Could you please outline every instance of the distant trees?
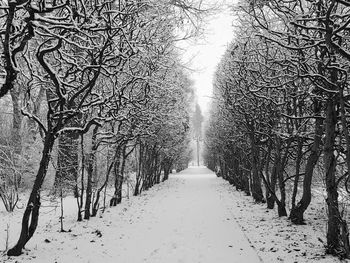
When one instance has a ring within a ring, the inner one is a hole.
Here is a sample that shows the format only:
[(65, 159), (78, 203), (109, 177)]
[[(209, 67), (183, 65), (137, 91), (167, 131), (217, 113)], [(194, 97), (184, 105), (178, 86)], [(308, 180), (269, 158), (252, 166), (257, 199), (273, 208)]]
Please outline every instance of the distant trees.
[(201, 109), (198, 103), (197, 103), (195, 107), (195, 110), (192, 117), (193, 131), (194, 138), (196, 142), (196, 150), (197, 162), (197, 166), (199, 166), (200, 160), (199, 161), (200, 151), (200, 141), (202, 138), (202, 128), (203, 116), (201, 112)]
[[(277, 203), (279, 216), (287, 216), (286, 203), (291, 202), (290, 219), (297, 224), (304, 224), (304, 214), (311, 201), (311, 185), (316, 166), (320, 165), (327, 193), (328, 222), (327, 233), (327, 252), (342, 257), (349, 257), (350, 251), (345, 213), (339, 205), (338, 188), (348, 188), (348, 125), (348, 81), (349, 54), (347, 33), (349, 29), (349, 4), (343, 1), (285, 1), (240, 1), (237, 13), (241, 20), (240, 28), (237, 32), (237, 37), (231, 44), (217, 69), (216, 78), (214, 83), (216, 99), (212, 110), (210, 123), (206, 135), (207, 146), (206, 153), (206, 161), (209, 167), (241, 189), (252, 195), (256, 201), (267, 201), (267, 208), (273, 208)], [(291, 200), (287, 200), (286, 185), (292, 186)], [(301, 199), (297, 201), (300, 183), (302, 186)], [(265, 186), (265, 197), (263, 197), (262, 185)]]
[[(170, 171), (174, 166), (177, 159), (183, 155), (187, 157), (188, 153), (185, 149), (188, 147), (189, 135), (189, 109), (192, 91), (190, 90), (191, 83), (179, 64), (172, 62), (174, 57), (170, 56), (168, 62), (169, 68), (160, 68), (158, 78), (155, 78), (154, 89), (150, 90), (148, 107), (141, 113), (143, 121), (141, 126), (143, 131), (140, 135), (138, 141), (138, 155), (139, 153), (138, 163), (139, 169), (134, 194), (137, 195), (142, 191), (161, 181), (160, 175), (162, 170), (164, 171), (163, 181), (168, 179)], [(145, 132), (149, 134), (151, 136), (146, 136)]]
[[(192, 94), (191, 85), (176, 52), (175, 41), (192, 36), (195, 32), (188, 24), (196, 25), (200, 18), (201, 7), (185, 1), (152, 1), (148, 2), (130, 1), (30, 1), (0, 1), (0, 19), (3, 23), (0, 32), (4, 61), (1, 65), (6, 73), (5, 82), (0, 88), (0, 98), (11, 92), (13, 114), (13, 153), (1, 148), (0, 159), (6, 159), (6, 169), (19, 164), (22, 154), (28, 154), (29, 148), (23, 153), (21, 144), (22, 114), (26, 117), (25, 122), (30, 141), (34, 140), (38, 130), (43, 143), (39, 166), (22, 221), (22, 230), (17, 244), (6, 253), (10, 256), (19, 255), (36, 230), (39, 218), (41, 189), (51, 162), (56, 170), (54, 188), (61, 196), (72, 191), (77, 199), (78, 211), (78, 221), (95, 216), (101, 207), (106, 208), (106, 190), (113, 180), (114, 194), (109, 203), (112, 207), (121, 202), (125, 169), (130, 165), (136, 174), (135, 195), (168, 178), (170, 170), (174, 167), (185, 168), (189, 158), (188, 144), (189, 116), (189, 106)], [(8, 198), (8, 186), (18, 187), (20, 170), (14, 170), (13, 176), (0, 181), (0, 197), (10, 204), (8, 210), (12, 210), (17, 201), (16, 193)], [(174, 35), (182, 27), (184, 34)], [(137, 162), (131, 161), (131, 156), (137, 156)], [(1, 166), (0, 175), (7, 173)]]

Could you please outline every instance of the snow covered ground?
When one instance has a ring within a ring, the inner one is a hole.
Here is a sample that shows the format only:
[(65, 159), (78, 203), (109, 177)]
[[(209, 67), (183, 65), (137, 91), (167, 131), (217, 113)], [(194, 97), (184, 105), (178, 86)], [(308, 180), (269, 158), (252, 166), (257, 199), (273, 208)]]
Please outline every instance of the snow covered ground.
[[(197, 168), (192, 167), (178, 174), (171, 175), (169, 180), (154, 187), (140, 196), (123, 200), (122, 204), (116, 207), (107, 209), (105, 213), (88, 221), (76, 223), (75, 201), (69, 198), (65, 200), (66, 212), (64, 228), (70, 232), (59, 233), (59, 208), (51, 207), (48, 200), (42, 210), (38, 230), (28, 244), (25, 253), (19, 257), (9, 258), (5, 256), (0, 257), (0, 262), (104, 262), (136, 263), (141, 262), (155, 263), (159, 262), (210, 263), (240, 262), (244, 263), (275, 262), (340, 262), (336, 258), (325, 256), (322, 241), (324, 242), (324, 218), (319, 219), (322, 214), (315, 215), (318, 220), (309, 220), (306, 226), (294, 226), (285, 218), (278, 218), (276, 212), (265, 209), (265, 205), (255, 204), (250, 197), (234, 190), (232, 186), (203, 167)], [(22, 210), (18, 210), (11, 215), (0, 211), (0, 251), (6, 247), (7, 226), (9, 226), (9, 242), (11, 247), (18, 238)]]

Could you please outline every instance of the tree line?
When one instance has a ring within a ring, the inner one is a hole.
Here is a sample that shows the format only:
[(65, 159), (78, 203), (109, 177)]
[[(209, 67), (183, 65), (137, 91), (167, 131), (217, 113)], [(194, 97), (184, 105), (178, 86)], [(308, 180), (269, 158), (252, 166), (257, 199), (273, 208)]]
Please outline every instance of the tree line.
[[(200, 20), (201, 6), (185, 1), (159, 1), (121, 0), (117, 1), (87, 0), (19, 0), (15, 1), (0, 1), (0, 29), (2, 57), (0, 64), (2, 82), (0, 87), (2, 131), (0, 141), (0, 196), (7, 210), (12, 212), (18, 201), (18, 192), (27, 176), (33, 179), (29, 198), (24, 210), (20, 236), (16, 245), (7, 251), (8, 256), (20, 255), (24, 247), (33, 235), (38, 225), (42, 187), (51, 165), (56, 170), (52, 194), (62, 198), (68, 194), (74, 195), (77, 202), (77, 221), (87, 220), (109, 205), (114, 206), (122, 201), (126, 170), (131, 169), (135, 176), (133, 194), (137, 195), (158, 183), (167, 179), (172, 169), (182, 170), (187, 167), (191, 153), (189, 148), (190, 108), (193, 96), (192, 83), (181, 61), (176, 42), (193, 36)], [(113, 196), (106, 201), (106, 192), (112, 184)]]
[(344, 258), (349, 258), (350, 252), (346, 205), (339, 198), (339, 192), (349, 194), (350, 142), (349, 125), (350, 121), (349, 70), (350, 52), (349, 45), (350, 3), (341, 0), (293, 1), (282, 0), (276, 1), (242, 0), (233, 8), (237, 18), (234, 39), (228, 47), (217, 68), (214, 83), (214, 100), (206, 133), (206, 148), (205, 159), (208, 167), (227, 180), (237, 188), (252, 196), (256, 202), (266, 202), (267, 208), (272, 209), (277, 206), (278, 216), (288, 216), (294, 224), (305, 224), (304, 216), (311, 202), (313, 183), (317, 174), (321, 182), (320, 187), (326, 191), (327, 225), (327, 237), (326, 252)]

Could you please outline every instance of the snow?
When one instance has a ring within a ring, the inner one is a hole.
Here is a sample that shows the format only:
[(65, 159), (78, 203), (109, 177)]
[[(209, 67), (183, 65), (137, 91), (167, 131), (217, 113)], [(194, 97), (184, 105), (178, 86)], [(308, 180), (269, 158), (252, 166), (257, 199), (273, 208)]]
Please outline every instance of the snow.
[[(108, 209), (97, 217), (85, 222), (76, 222), (75, 202), (73, 198), (65, 198), (65, 229), (71, 231), (60, 233), (60, 210), (56, 203), (44, 199), (37, 232), (27, 245), (27, 250), (19, 257), (0, 256), (0, 262), (110, 262), (129, 262), (133, 263), (144, 262), (155, 263), (160, 262), (209, 263), (242, 262), (246, 263), (273, 262), (340, 262), (336, 258), (325, 256), (323, 245), (318, 239), (325, 240), (321, 222), (325, 221), (310, 220), (306, 226), (294, 226), (285, 218), (278, 218), (276, 211), (268, 211), (264, 205), (254, 203), (251, 198), (237, 191), (233, 187), (204, 167), (197, 168), (192, 167), (182, 172), (171, 175), (168, 181), (155, 186), (140, 196), (123, 200), (122, 204)], [(9, 240), (10, 246), (14, 244), (19, 235), (20, 222), (23, 209), (10, 214), (0, 210), (0, 250), (5, 248), (7, 225), (9, 225)]]

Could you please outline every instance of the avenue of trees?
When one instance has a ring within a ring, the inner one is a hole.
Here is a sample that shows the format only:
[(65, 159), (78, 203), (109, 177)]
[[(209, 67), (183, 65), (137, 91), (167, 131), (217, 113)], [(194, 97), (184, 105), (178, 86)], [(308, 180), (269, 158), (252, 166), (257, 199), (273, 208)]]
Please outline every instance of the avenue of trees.
[[(16, 208), (19, 190), (28, 187), (31, 193), (24, 209), (21, 232), (17, 244), (6, 252), (10, 256), (20, 255), (24, 247), (33, 235), (38, 225), (42, 188), (48, 174), (53, 172), (54, 179), (51, 194), (61, 198), (70, 194), (75, 196), (77, 203), (77, 221), (87, 220), (108, 206), (114, 206), (122, 201), (125, 175), (131, 172), (134, 176), (133, 194), (137, 195), (158, 183), (167, 179), (172, 169), (180, 170), (187, 167), (191, 153), (188, 147), (191, 138), (189, 134), (191, 101), (193, 97), (192, 84), (182, 64), (175, 45), (177, 41), (193, 36), (200, 20), (201, 6), (187, 1), (156, 1), (122, 0), (116, 1), (94, 0), (22, 0), (10, 1), (0, 0), (0, 35), (1, 39), (0, 84), (0, 196), (8, 212)], [(105, 194), (112, 190), (113, 195)]]
[(350, 143), (350, 91), (349, 87), (350, 45), (350, 2), (340, 0), (295, 1), (283, 0), (241, 0), (234, 10), (237, 16), (236, 36), (227, 49), (217, 68), (214, 83), (214, 100), (206, 133), (206, 146), (205, 161), (207, 166), (239, 189), (252, 196), (256, 202), (264, 202), (269, 209), (277, 208), (279, 216), (287, 216), (294, 224), (304, 224), (308, 207), (311, 201), (313, 182), (319, 182), (318, 186), (326, 192), (327, 224), (327, 253), (348, 259), (350, 255), (347, 209), (339, 194), (349, 195)]

